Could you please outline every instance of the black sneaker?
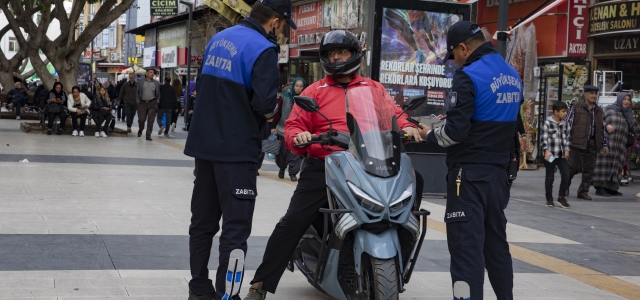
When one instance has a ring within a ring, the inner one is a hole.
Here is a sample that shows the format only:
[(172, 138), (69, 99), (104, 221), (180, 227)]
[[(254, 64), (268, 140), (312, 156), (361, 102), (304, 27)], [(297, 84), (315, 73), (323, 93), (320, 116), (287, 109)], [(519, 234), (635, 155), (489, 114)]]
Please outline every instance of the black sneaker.
[(567, 201), (563, 196), (562, 198), (558, 198), (558, 202), (562, 208), (570, 208), (570, 206)]
[(56, 135), (62, 135), (63, 131), (63, 129), (58, 129), (56, 133)]
[(138, 132), (138, 137), (142, 137), (141, 136), (143, 132), (142, 128), (141, 130), (140, 128)]
[(553, 202), (554, 202), (553, 198), (547, 198), (546, 202), (546, 206), (550, 207), (554, 207), (555, 206)]
[(195, 295), (192, 291), (189, 291), (189, 296), (188, 300), (211, 300), (215, 299), (215, 293), (199, 296)]
[(47, 131), (47, 135), (52, 135), (52, 129), (48, 129)]
[(612, 192), (608, 192), (610, 196), (623, 196), (623, 194), (617, 191), (610, 191)]
[(603, 188), (600, 188), (596, 189), (596, 195), (604, 197), (610, 197), (609, 193), (607, 193)]
[(280, 170), (278, 174), (278, 177), (281, 179), (285, 178), (284, 177), (284, 172), (285, 172), (284, 170)]
[(298, 180), (296, 175), (290, 175), (290, 178), (292, 182), (297, 182)]

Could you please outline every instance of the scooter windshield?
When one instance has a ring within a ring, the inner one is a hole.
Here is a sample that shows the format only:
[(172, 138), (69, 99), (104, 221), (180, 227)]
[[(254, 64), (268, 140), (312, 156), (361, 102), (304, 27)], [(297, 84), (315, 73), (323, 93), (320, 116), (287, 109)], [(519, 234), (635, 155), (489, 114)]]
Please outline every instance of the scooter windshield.
[(346, 103), (347, 107), (347, 121), (351, 136), (349, 150), (357, 161), (361, 163), (366, 172), (379, 177), (389, 177), (394, 176), (399, 172), (400, 164), (400, 152), (402, 146), (395, 114), (395, 105), (392, 99), (383, 93), (372, 90), (368, 85), (349, 89), (347, 93)]

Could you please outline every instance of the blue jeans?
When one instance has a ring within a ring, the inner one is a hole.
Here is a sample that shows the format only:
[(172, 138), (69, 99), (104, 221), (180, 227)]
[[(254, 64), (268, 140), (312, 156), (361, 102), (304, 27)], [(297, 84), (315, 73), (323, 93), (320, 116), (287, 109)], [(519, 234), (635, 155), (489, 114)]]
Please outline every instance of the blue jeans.
[(12, 103), (16, 108), (16, 116), (20, 116), (20, 110), (22, 106), (26, 105), (27, 101), (27, 98), (17, 98), (19, 99), (14, 98), (13, 100), (12, 98)]

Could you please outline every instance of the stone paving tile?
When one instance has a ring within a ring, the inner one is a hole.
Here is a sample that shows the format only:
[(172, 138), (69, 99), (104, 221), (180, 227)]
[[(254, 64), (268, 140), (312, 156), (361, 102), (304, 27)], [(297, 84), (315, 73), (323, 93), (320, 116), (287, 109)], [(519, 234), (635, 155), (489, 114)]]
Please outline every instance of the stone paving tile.
[(54, 283), (54, 278), (29, 278), (28, 280), (15, 278), (0, 278), (0, 297), (1, 297), (3, 289), (21, 289), (44, 288), (54, 288), (55, 284)]
[(182, 278), (57, 278), (55, 281), (55, 287), (70, 287), (77, 288), (75, 287), (86, 288), (109, 287), (179, 287), (183, 289), (188, 286), (186, 281)]

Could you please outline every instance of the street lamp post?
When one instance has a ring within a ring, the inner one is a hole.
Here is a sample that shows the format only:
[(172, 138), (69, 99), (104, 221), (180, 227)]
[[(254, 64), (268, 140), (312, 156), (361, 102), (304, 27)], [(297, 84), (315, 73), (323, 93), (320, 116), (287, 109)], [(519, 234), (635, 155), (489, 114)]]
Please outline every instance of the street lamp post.
[(187, 26), (188, 47), (187, 60), (187, 80), (186, 95), (187, 99), (184, 99), (185, 103), (185, 109), (184, 113), (185, 127), (183, 130), (187, 130), (186, 124), (188, 124), (190, 120), (189, 109), (189, 104), (188, 97), (190, 97), (189, 92), (191, 72), (191, 39), (192, 41), (191, 29), (193, 13), (193, 3), (182, 0), (179, 0), (180, 3), (187, 6), (189, 11), (189, 20)]
[(507, 39), (508, 35), (506, 32), (508, 29), (508, 10), (509, 0), (500, 0), (499, 5), (498, 28), (497, 41), (497, 45), (498, 51), (503, 58), (506, 58)]

